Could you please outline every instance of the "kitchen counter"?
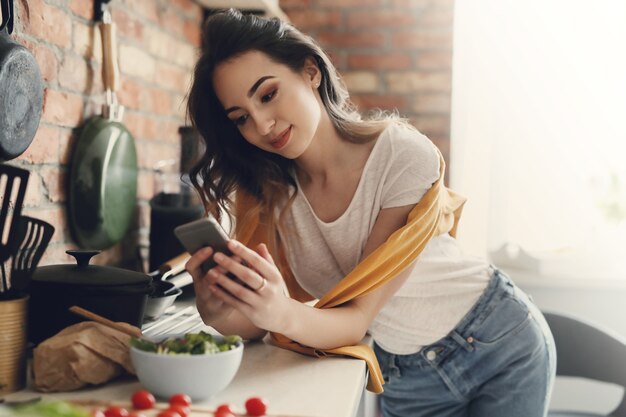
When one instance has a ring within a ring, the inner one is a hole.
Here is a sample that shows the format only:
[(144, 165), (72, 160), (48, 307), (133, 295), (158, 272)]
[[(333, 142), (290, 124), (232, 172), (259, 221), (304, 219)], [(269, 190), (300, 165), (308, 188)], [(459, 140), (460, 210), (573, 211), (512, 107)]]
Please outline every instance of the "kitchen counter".
[[(195, 402), (194, 406), (212, 408), (223, 403), (231, 403), (242, 409), (246, 399), (252, 396), (261, 396), (269, 401), (268, 413), (273, 416), (314, 417), (355, 417), (372, 405), (362, 404), (366, 397), (371, 404), (372, 393), (368, 393), (368, 397), (363, 394), (366, 383), (366, 367), (364, 361), (355, 359), (335, 357), (317, 359), (282, 349), (259, 341), (246, 343), (242, 363), (235, 378), (225, 390), (208, 400), (201, 402)], [(142, 387), (136, 379), (109, 383), (101, 387), (84, 389), (74, 392), (43, 394), (25, 390), (6, 396), (6, 400), (18, 400), (40, 395), (45, 398), (81, 401), (96, 400), (118, 402), (128, 402), (132, 393)]]

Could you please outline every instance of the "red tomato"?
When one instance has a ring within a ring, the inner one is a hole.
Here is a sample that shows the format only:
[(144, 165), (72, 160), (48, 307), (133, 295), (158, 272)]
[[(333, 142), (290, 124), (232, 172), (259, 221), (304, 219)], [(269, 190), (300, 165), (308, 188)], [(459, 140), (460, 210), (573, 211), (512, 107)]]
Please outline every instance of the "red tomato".
[(220, 410), (215, 412), (214, 417), (236, 417), (235, 414), (234, 414), (229, 411), (224, 409), (225, 410)]
[(155, 401), (155, 397), (149, 391), (143, 390), (139, 390), (134, 393), (131, 398), (132, 404), (135, 409), (142, 410), (150, 409), (154, 407)]
[(177, 413), (182, 417), (188, 417), (188, 416), (190, 412), (190, 407), (181, 405), (179, 404), (172, 404), (174, 405), (170, 405), (169, 410), (173, 411)]
[(234, 407), (232, 404), (220, 404), (215, 411), (216, 417), (217, 415), (217, 413), (222, 412), (222, 413), (226, 412), (228, 413), (235, 414)]
[(104, 410), (104, 413), (105, 417), (128, 417), (128, 411), (124, 408), (117, 406), (110, 406)]
[(176, 405), (174, 404), (182, 405), (188, 407), (190, 407), (192, 402), (190, 397), (186, 394), (178, 393), (170, 397), (169, 402), (170, 405)]
[(158, 413), (156, 417), (180, 417), (180, 415), (178, 413), (178, 412), (171, 410), (167, 409), (169, 410), (165, 410)]
[(138, 412), (130, 412), (128, 415), (128, 417), (144, 417), (146, 416), (142, 413)]
[(248, 415), (256, 417), (265, 415), (267, 410), (268, 402), (260, 397), (252, 397), (247, 400), (245, 404), (246, 410)]

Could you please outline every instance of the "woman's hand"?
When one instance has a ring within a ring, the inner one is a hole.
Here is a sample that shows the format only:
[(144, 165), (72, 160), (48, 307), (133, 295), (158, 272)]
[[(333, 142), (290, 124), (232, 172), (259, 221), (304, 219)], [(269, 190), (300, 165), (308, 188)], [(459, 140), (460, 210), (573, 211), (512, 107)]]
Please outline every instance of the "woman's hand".
[[(226, 318), (234, 309), (230, 305), (226, 304), (218, 298), (212, 296), (212, 292), (209, 287), (215, 284), (215, 279), (209, 272), (204, 273), (201, 268), (202, 264), (210, 258), (213, 254), (213, 249), (210, 247), (206, 247), (195, 252), (185, 265), (186, 270), (189, 272), (193, 279), (194, 288), (196, 299), (196, 305), (201, 317), (206, 324), (211, 325)], [(221, 274), (226, 271), (217, 267), (212, 269), (219, 270)]]
[[(226, 305), (236, 309), (244, 315), (256, 326), (266, 330), (280, 332), (284, 325), (290, 299), (285, 295), (283, 279), (269, 252), (264, 244), (258, 245), (255, 251), (234, 240), (230, 240), (228, 246), (234, 256), (230, 258), (222, 253), (216, 253), (213, 257), (216, 262), (222, 269), (215, 268), (208, 272), (212, 283), (208, 286), (214, 297)], [(241, 282), (232, 279), (225, 275), (227, 271), (238, 278)]]

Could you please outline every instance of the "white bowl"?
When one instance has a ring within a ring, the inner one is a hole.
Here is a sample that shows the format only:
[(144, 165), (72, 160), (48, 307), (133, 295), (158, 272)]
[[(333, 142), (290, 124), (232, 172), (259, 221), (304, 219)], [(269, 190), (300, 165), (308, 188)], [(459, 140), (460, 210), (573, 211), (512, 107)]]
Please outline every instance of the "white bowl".
[[(143, 351), (131, 346), (130, 354), (132, 362), (139, 380), (145, 388), (156, 396), (166, 399), (177, 393), (185, 393), (195, 400), (206, 399), (225, 389), (234, 377), (240, 365), (243, 352), (243, 345), (241, 341), (238, 346), (232, 350), (216, 353), (193, 355), (169, 355)], [(214, 336), (217, 340), (221, 336)]]

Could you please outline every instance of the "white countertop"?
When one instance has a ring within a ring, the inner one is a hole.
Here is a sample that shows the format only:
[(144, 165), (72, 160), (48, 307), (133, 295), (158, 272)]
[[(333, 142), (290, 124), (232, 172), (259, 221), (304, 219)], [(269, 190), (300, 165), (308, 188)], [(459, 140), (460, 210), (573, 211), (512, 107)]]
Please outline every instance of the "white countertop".
[[(233, 381), (226, 389), (209, 400), (193, 403), (197, 407), (213, 408), (223, 403), (232, 403), (243, 409), (243, 405), (249, 397), (260, 396), (269, 401), (268, 415), (284, 417), (352, 417), (356, 415), (366, 382), (366, 367), (364, 361), (350, 358), (330, 357), (318, 359), (282, 349), (257, 340), (257, 342), (246, 342), (241, 366)], [(128, 403), (133, 392), (141, 388), (140, 382), (134, 380), (109, 383), (97, 388), (88, 388), (73, 392), (43, 394), (27, 390), (5, 396), (7, 401), (24, 399), (42, 395), (44, 398), (83, 401), (96, 400)]]

